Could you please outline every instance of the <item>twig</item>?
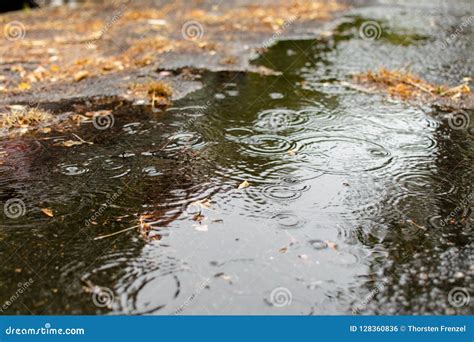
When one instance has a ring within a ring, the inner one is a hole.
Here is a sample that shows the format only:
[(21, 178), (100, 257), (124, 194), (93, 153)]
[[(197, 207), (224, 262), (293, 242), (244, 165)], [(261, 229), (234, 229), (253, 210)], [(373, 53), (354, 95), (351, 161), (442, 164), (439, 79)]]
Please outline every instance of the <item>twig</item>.
[(370, 94), (377, 94), (378, 92), (378, 91), (368, 88), (363, 87), (353, 84), (349, 82), (341, 81), (343, 82), (340, 82), (341, 85), (351, 89), (359, 91)]
[(433, 92), (430, 90), (426, 88), (421, 86), (421, 85), (415, 83), (407, 80), (399, 79), (399, 81), (407, 84), (417, 88), (431, 95), (433, 95)]
[(84, 140), (76, 134), (74, 133), (71, 134), (73, 135), (83, 143), (89, 144), (93, 144), (94, 143), (90, 142)]
[(140, 226), (141, 225), (135, 225), (137, 226), (130, 227), (113, 233), (96, 237), (95, 239), (94, 237), (94, 241), (114, 236), (122, 233), (125, 232), (129, 231)]

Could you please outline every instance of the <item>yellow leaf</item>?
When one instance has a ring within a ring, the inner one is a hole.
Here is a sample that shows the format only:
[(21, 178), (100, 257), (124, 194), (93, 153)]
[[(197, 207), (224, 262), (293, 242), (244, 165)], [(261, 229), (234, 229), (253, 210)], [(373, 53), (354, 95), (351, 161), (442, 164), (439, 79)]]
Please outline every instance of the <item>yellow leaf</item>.
[(29, 83), (23, 82), (19, 84), (18, 87), (19, 90), (27, 90), (31, 88), (31, 85)]
[(41, 209), (41, 210), (45, 215), (49, 217), (53, 217), (54, 215), (53, 211), (50, 209), (45, 208)]
[(238, 189), (242, 189), (246, 188), (250, 186), (250, 183), (246, 180), (244, 180), (238, 187)]

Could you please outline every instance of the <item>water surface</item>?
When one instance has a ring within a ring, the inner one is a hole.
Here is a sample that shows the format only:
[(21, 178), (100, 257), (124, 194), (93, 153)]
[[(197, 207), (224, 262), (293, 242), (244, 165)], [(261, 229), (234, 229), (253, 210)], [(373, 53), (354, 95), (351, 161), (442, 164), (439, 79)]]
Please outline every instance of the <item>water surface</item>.
[[(262, 76), (250, 73), (204, 73), (201, 78), (206, 87), (158, 113), (139, 106), (126, 105), (114, 111), (115, 124), (111, 129), (99, 131), (90, 124), (78, 128), (77, 135), (93, 143), (67, 148), (54, 145), (72, 136), (58, 133), (45, 140), (32, 137), (0, 142), (0, 150), (10, 154), (0, 169), (0, 199), (4, 204), (10, 199), (21, 199), (25, 205), (24, 215), (14, 219), (0, 215), (1, 301), (8, 300), (22, 283), (33, 280), (27, 291), (7, 308), (6, 313), (61, 314), (351, 314), (449, 314), (470, 312), (469, 304), (458, 308), (448, 302), (448, 292), (456, 287), (469, 289), (472, 285), (472, 185), (473, 137), (468, 131), (450, 129), (445, 115), (429, 107), (349, 89), (340, 84), (352, 74), (384, 66), (395, 68), (412, 63), (412, 69), (432, 81), (454, 84), (472, 73), (472, 30), (467, 30), (446, 50), (439, 49), (446, 29), (461, 22), (465, 14), (436, 5), (428, 6), (362, 7), (342, 19), (335, 36), (322, 39), (280, 42), (253, 62), (281, 72), (282, 76)], [(357, 28), (366, 20), (377, 20), (384, 31), (376, 41), (360, 39)], [(139, 225), (140, 219), (152, 229), (146, 238), (136, 229), (100, 240), (93, 238)], [(41, 213), (41, 208), (53, 208), (53, 219)], [(105, 298), (104, 306), (96, 297), (99, 288)], [(237, 189), (246, 180), (251, 186)]]

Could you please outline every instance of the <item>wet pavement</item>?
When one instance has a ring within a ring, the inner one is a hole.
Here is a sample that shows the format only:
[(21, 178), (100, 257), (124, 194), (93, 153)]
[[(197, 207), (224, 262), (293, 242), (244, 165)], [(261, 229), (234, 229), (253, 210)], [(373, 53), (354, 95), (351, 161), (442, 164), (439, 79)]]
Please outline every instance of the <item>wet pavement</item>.
[[(293, 39), (278, 42), (250, 63), (282, 73), (270, 75), (234, 70), (199, 70), (201, 88), (174, 102), (172, 106), (160, 112), (131, 103), (97, 105), (96, 109), (115, 108), (106, 127), (83, 124), (73, 132), (87, 143), (69, 148), (57, 144), (74, 138), (71, 132), (55, 132), (0, 141), (0, 154), (8, 154), (0, 168), (0, 199), (5, 210), (0, 219), (0, 301), (11, 303), (2, 309), (7, 314), (298, 314), (472, 314), (473, 240), (473, 143), (472, 123), (455, 126), (447, 113), (421, 103), (410, 103), (380, 94), (368, 94), (344, 86), (351, 75), (384, 66), (391, 69), (406, 67), (433, 83), (456, 85), (462, 78), (472, 76), (472, 3), (423, 2), (382, 2), (354, 8), (325, 25), (335, 33), (315, 39)], [(360, 31), (369, 22), (376, 35)], [(132, 229), (100, 239), (95, 238), (128, 229)], [(467, 20), (461, 33), (451, 36)], [(53, 218), (40, 210), (53, 210)], [(11, 299), (22, 288), (21, 296)]]

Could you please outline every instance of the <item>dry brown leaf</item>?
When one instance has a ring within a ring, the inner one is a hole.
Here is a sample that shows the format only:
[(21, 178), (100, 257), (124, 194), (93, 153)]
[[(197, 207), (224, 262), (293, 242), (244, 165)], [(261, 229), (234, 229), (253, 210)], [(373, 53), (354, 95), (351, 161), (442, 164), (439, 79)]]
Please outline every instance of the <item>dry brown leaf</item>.
[(198, 213), (193, 216), (193, 220), (200, 223), (205, 219), (205, 216), (200, 213)]
[(50, 217), (54, 217), (54, 214), (52, 210), (47, 208), (43, 208), (42, 210), (41, 208), (42, 214), (43, 212), (46, 216)]

